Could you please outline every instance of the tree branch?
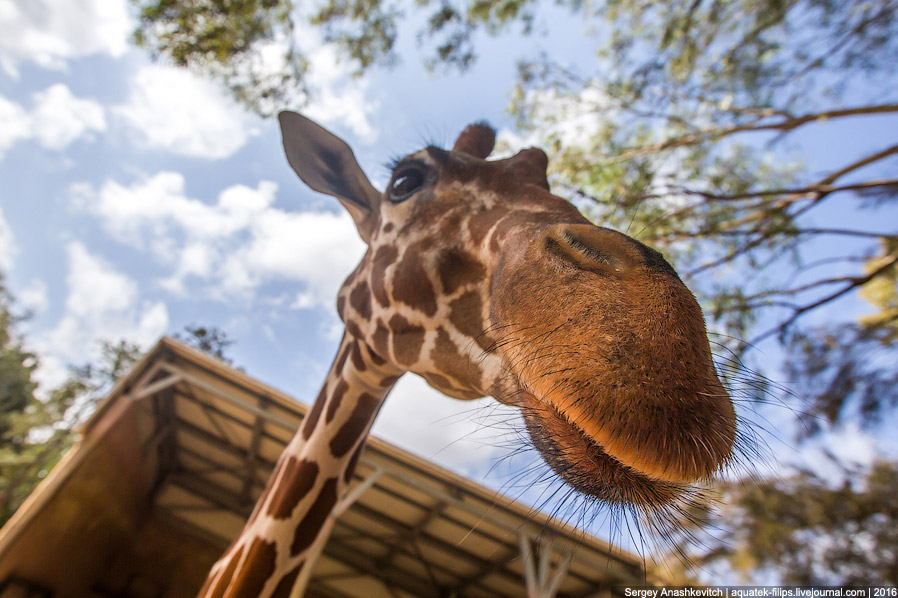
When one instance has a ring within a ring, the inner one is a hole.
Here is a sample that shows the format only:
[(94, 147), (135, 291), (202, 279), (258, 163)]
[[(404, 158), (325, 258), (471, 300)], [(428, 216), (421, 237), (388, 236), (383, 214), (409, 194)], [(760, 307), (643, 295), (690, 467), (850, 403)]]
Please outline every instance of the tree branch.
[(874, 270), (864, 276), (847, 278), (848, 283), (842, 288), (818, 300), (806, 305), (793, 308), (793, 314), (786, 320), (777, 326), (763, 333), (752, 340), (750, 344), (756, 344), (776, 333), (783, 334), (803, 315), (826, 304), (831, 302), (864, 285), (882, 274), (898, 262), (898, 255), (892, 255), (890, 259)]
[(759, 124), (767, 117), (761, 114), (750, 123), (723, 128), (709, 129), (672, 138), (657, 144), (633, 149), (620, 153), (609, 162), (616, 163), (678, 147), (693, 145), (709, 139), (718, 140), (741, 132), (782, 131), (786, 132), (794, 130), (809, 123), (854, 116), (877, 114), (885, 114), (898, 112), (898, 104), (886, 104), (833, 110), (808, 114), (791, 118), (784, 118), (778, 122)]
[[(736, 194), (719, 194), (693, 189), (672, 187), (666, 192), (648, 194), (641, 196), (641, 199), (655, 199), (677, 194), (698, 196), (712, 201), (737, 201), (761, 197), (773, 197), (783, 195), (800, 196), (806, 196), (818, 193), (829, 194), (845, 191), (851, 191), (862, 190), (880, 187), (898, 186), (898, 179), (878, 179), (839, 186), (821, 182), (798, 188), (789, 188), (761, 190)], [(898, 152), (898, 145), (894, 149)], [(866, 161), (864, 165), (871, 163)], [(865, 157), (864, 161), (870, 159)]]
[(840, 178), (847, 174), (894, 154), (898, 154), (898, 145), (894, 145), (878, 152), (861, 159), (839, 170), (832, 173), (825, 178), (818, 182), (818, 185), (830, 185)]

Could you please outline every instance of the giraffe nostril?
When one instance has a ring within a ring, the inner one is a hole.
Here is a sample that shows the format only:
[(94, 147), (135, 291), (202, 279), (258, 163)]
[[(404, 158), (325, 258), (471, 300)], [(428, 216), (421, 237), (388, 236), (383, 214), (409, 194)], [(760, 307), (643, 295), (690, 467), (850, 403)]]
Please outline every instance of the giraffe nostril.
[(620, 269), (618, 261), (614, 259), (611, 255), (594, 246), (587, 245), (580, 239), (566, 231), (564, 234), (564, 239), (567, 243), (569, 247), (578, 252), (589, 259), (599, 263), (605, 264), (615, 269)]
[(624, 235), (611, 230), (591, 225), (578, 225), (553, 226), (546, 234), (546, 247), (549, 252), (574, 267), (606, 271), (611, 270), (621, 272), (628, 270), (642, 263), (639, 252), (633, 247), (634, 242)]

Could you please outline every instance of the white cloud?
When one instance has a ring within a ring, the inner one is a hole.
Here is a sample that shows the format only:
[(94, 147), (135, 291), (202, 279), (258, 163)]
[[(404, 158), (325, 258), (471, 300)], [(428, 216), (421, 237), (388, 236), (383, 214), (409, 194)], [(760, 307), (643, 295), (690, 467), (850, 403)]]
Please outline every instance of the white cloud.
[(17, 76), (19, 63), (32, 62), (44, 68), (63, 69), (70, 59), (100, 53), (116, 57), (121, 56), (125, 52), (132, 27), (125, 0), (69, 0), (65, 2), (50, 0), (0, 0), (0, 67), (13, 77)]
[(13, 261), (16, 251), (16, 247), (11, 230), (4, 217), (2, 209), (0, 207), (0, 271), (7, 271), (11, 269), (13, 265)]
[(30, 118), (26, 111), (19, 105), (0, 96), (0, 160), (8, 149), (18, 141), (30, 138), (32, 134), (30, 124)]
[(31, 114), (31, 120), (36, 138), (44, 148), (61, 150), (77, 139), (94, 131), (101, 132), (106, 130), (106, 122), (103, 107), (95, 101), (76, 98), (65, 84), (55, 84), (44, 91), (34, 95), (35, 106)]
[(236, 290), (251, 289), (268, 280), (278, 279), (301, 281), (307, 285), (306, 296), (298, 305), (329, 304), (333, 302), (340, 284), (358, 262), (363, 246), (348, 214), (325, 212), (302, 212), (290, 213), (271, 208), (260, 214), (249, 228), (250, 239), (230, 256), (222, 272), (224, 287)]
[(534, 146), (547, 148), (558, 142), (562, 148), (571, 148), (582, 147), (585, 140), (592, 140), (600, 131), (603, 119), (617, 110), (609, 102), (604, 92), (594, 87), (586, 87), (575, 95), (551, 90), (531, 90), (527, 92), (524, 101), (531, 114), (530, 118), (531, 128), (525, 135), (506, 129), (499, 130), (496, 157), (510, 155), (524, 148)]
[(17, 301), (27, 313), (38, 316), (44, 313), (49, 305), (49, 300), (47, 294), (47, 286), (43, 281), (36, 279), (30, 282), (26, 287), (16, 291), (16, 297)]
[[(169, 232), (180, 231), (195, 239), (211, 239), (227, 237), (246, 227), (259, 213), (267, 209), (274, 199), (276, 188), (274, 183), (263, 181), (256, 190), (239, 184), (220, 193), (218, 204), (212, 205), (186, 196), (184, 176), (175, 172), (161, 172), (156, 175), (127, 187), (109, 180), (98, 190), (87, 184), (75, 184), (72, 188), (72, 197), (77, 207), (88, 209), (101, 217), (106, 229), (121, 241), (141, 248), (147, 238), (166, 239)], [(162, 253), (168, 253), (170, 249), (163, 244)]]
[(82, 244), (73, 241), (67, 248), (69, 267), (67, 282), (69, 290), (65, 305), (67, 313), (76, 317), (89, 317), (93, 314), (121, 311), (126, 309), (137, 298), (137, 286), (133, 281), (123, 274), (116, 272), (107, 264), (97, 257), (90, 255)]
[(51, 388), (62, 382), (67, 375), (66, 366), (70, 364), (78, 365), (97, 359), (101, 341), (126, 339), (145, 348), (165, 332), (168, 325), (168, 312), (164, 303), (140, 301), (137, 284), (103, 260), (89, 253), (81, 243), (73, 242), (67, 246), (68, 263), (67, 292), (64, 314), (54, 328), (36, 337), (37, 348), (42, 357), (38, 379), (44, 388)]
[(375, 142), (378, 132), (372, 124), (371, 118), (379, 108), (379, 103), (369, 98), (370, 89), (366, 79), (354, 78), (346, 61), (340, 61), (334, 48), (328, 45), (318, 44), (316, 48), (308, 51), (310, 68), (306, 81), (313, 93), (310, 103), (303, 109), (305, 115), (324, 124), (339, 125), (350, 129), (365, 142), (370, 143)]
[[(372, 99), (368, 79), (353, 76), (353, 68), (350, 62), (340, 59), (334, 47), (325, 43), (320, 32), (315, 28), (300, 25), (295, 32), (294, 42), (307, 59), (308, 69), (302, 82), (310, 93), (296, 90), (280, 100), (286, 105), (263, 103), (266, 109), (277, 110), (286, 107), (300, 108), (304, 114), (323, 124), (350, 130), (365, 142), (370, 143), (376, 139), (378, 131), (372, 123), (372, 117), (379, 107), (379, 102)], [(258, 44), (252, 53), (243, 57), (243, 62), (238, 69), (238, 82), (262, 81), (277, 86), (291, 66), (284, 60), (289, 46), (285, 39), (275, 39)], [(300, 21), (313, 15), (309, 14), (301, 17)]]
[(61, 150), (80, 138), (90, 138), (96, 132), (106, 131), (106, 120), (103, 107), (94, 100), (78, 98), (74, 96), (65, 84), (55, 84), (41, 92), (35, 93), (32, 97), (34, 105), (29, 113), (23, 107), (0, 96), (0, 158), (15, 143), (22, 140), (35, 139), (42, 147), (53, 150)]
[(215, 287), (217, 296), (250, 295), (256, 287), (270, 281), (290, 281), (305, 285), (292, 306), (299, 309), (331, 303), (341, 282), (355, 265), (364, 248), (348, 214), (327, 212), (288, 212), (272, 207), (277, 187), (273, 182), (261, 181), (255, 189), (239, 184), (220, 192), (215, 204), (186, 196), (184, 176), (171, 172), (162, 172), (128, 186), (109, 180), (98, 189), (86, 184), (73, 185), (70, 195), (75, 206), (98, 215), (105, 229), (120, 241), (148, 251), (160, 263), (170, 267), (169, 275), (160, 283), (175, 294), (184, 292), (191, 279), (202, 280), (204, 288)]
[(133, 78), (128, 102), (114, 109), (148, 147), (184, 156), (217, 159), (228, 157), (240, 149), (251, 135), (255, 134), (247, 114), (231, 100), (226, 90), (181, 68), (152, 65), (141, 68)]

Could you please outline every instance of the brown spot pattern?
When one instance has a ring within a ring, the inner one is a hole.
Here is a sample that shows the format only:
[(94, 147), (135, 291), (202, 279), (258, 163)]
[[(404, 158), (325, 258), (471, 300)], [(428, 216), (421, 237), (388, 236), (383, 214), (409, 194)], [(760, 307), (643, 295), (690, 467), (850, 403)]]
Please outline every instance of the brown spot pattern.
[(346, 300), (345, 296), (341, 294), (342, 295), (338, 295), (336, 304), (338, 316), (342, 319), (341, 320), (345, 319), (345, 306)]
[(390, 334), (388, 329), (384, 325), (382, 321), (378, 320), (376, 328), (371, 339), (375, 349), (378, 353), (385, 356), (389, 356), (389, 346)]
[(372, 350), (371, 347), (366, 345), (367, 351), (372, 362), (376, 365), (381, 366), (386, 364), (387, 360), (382, 357)]
[(430, 316), (435, 315), (437, 310), (437, 297), (432, 285), (421, 263), (422, 256), (427, 253), (419, 243), (408, 247), (405, 252), (402, 260), (394, 272), (393, 279), (393, 298), (398, 302), (403, 303), (421, 311)]
[(294, 584), (304, 563), (300, 563), (285, 575), (282, 577), (271, 596), (271, 598), (289, 598)]
[(341, 378), (336, 385), (333, 394), (330, 399), (328, 405), (328, 409), (326, 415), (326, 423), (330, 423), (333, 419), (342, 401), (342, 399), (348, 389), (348, 383)]
[(455, 327), (463, 334), (482, 342), (482, 333), (484, 329), (482, 314), (482, 304), (479, 293), (472, 291), (468, 291), (450, 303), (450, 320)]
[(398, 251), (393, 245), (379, 247), (375, 253), (372, 260), (371, 275), (370, 279), (371, 283), (372, 292), (376, 300), (384, 307), (388, 306), (390, 303), (385, 284), (386, 280), (386, 268), (397, 261), (398, 255)]
[(479, 387), (482, 373), (479, 366), (459, 353), (458, 349), (444, 328), (439, 328), (432, 356), (433, 361), (440, 364), (442, 370), (457, 380), (465, 382), (467, 386)]
[(472, 243), (476, 246), (480, 245), (493, 227), (508, 211), (504, 209), (491, 209), (489, 210), (481, 211), (469, 218), (468, 222), (468, 226)]
[(343, 478), (345, 483), (348, 484), (352, 478), (361, 454), (366, 444), (362, 443), (354, 451), (343, 473)]
[(486, 272), (484, 266), (471, 255), (458, 249), (441, 252), (438, 258), (437, 267), (444, 294), (451, 294), (463, 285), (482, 280)]
[(308, 411), (303, 424), (302, 432), (304, 440), (309, 440), (317, 424), (327, 398), (327, 382), (325, 382), (322, 387), (316, 400), (311, 409)]
[(274, 544), (265, 541), (257, 537), (250, 546), (248, 550), (246, 559), (240, 573), (235, 581), (232, 594), (233, 598), (258, 598), (265, 583), (274, 572), (276, 556), (276, 549)]
[(392, 340), (393, 352), (397, 363), (401, 365), (410, 366), (418, 361), (425, 336), (425, 329), (420, 326), (412, 324), (401, 315), (396, 314), (390, 319), (389, 326), (392, 331)]
[(318, 535), (321, 529), (336, 503), (337, 499), (337, 478), (333, 477), (327, 480), (305, 516), (300, 522), (295, 531), (294, 538), (291, 548), (291, 554), (295, 557), (310, 546)]
[(368, 285), (363, 281), (352, 290), (349, 298), (350, 304), (361, 317), (365, 320), (369, 320), (372, 314), (371, 297)]
[(334, 372), (341, 373), (344, 367), (346, 361), (348, 357), (350, 348), (348, 343), (342, 346), (334, 366)]
[(378, 398), (368, 393), (362, 393), (357, 400), (352, 412), (333, 437), (330, 442), (331, 453), (338, 458), (343, 457), (355, 444), (361, 438), (379, 407), (381, 402)]
[(361, 330), (354, 320), (349, 319), (345, 324), (347, 332), (349, 333), (349, 335), (355, 338), (363, 338), (364, 336)]
[(453, 385), (447, 378), (439, 374), (435, 373), (422, 373), (423, 377), (433, 386), (442, 389), (452, 389)]
[(299, 503), (313, 488), (320, 469), (316, 463), (305, 460), (299, 460), (290, 455), (286, 462), (284, 474), (281, 478), (268, 509), (268, 515), (277, 519), (283, 519), (288, 518)]
[(380, 382), (380, 386), (386, 388), (391, 386), (395, 384), (401, 376), (395, 375), (397, 376), (387, 376), (383, 378)]
[(352, 344), (351, 351), (351, 356), (352, 362), (355, 367), (359, 372), (363, 372), (367, 369), (367, 365), (365, 362), (361, 353), (360, 345), (359, 341)]

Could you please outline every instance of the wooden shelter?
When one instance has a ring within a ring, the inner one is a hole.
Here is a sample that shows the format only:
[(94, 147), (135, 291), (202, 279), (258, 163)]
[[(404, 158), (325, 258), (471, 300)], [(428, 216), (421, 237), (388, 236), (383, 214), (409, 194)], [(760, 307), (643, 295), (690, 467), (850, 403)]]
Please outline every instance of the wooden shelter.
[[(279, 455), (305, 414), (307, 406), (227, 365), (165, 337), (116, 386), (83, 428), (82, 437), (0, 532), (0, 598), (51, 597), (189, 598), (195, 595), (211, 565), (243, 526)], [(308, 595), (323, 598), (533, 598), (609, 596), (613, 586), (647, 583), (641, 560), (379, 439), (371, 438), (360, 460), (354, 483), (341, 506), (333, 533), (313, 572)]]

